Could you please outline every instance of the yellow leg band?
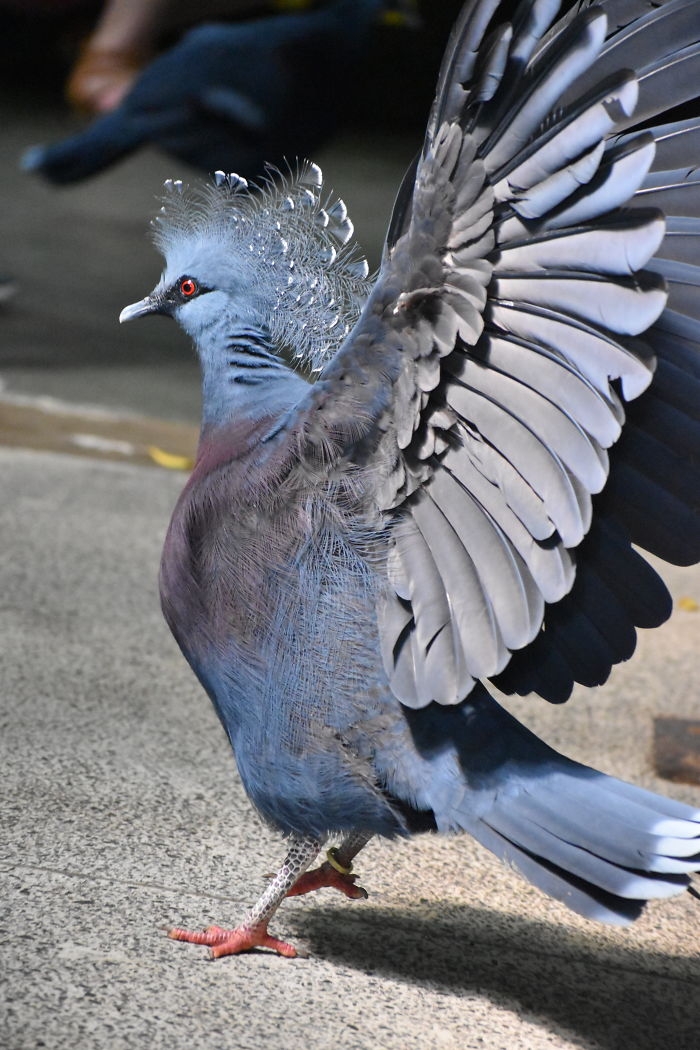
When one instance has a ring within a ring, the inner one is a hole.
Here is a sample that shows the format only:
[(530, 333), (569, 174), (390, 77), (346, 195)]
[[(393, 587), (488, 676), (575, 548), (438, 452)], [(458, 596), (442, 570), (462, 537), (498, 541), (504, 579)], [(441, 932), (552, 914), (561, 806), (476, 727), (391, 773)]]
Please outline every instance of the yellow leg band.
[(339, 873), (346, 876), (352, 873), (352, 865), (346, 867), (341, 864), (337, 858), (338, 851), (337, 847), (332, 847), (327, 850), (326, 857), (329, 864)]

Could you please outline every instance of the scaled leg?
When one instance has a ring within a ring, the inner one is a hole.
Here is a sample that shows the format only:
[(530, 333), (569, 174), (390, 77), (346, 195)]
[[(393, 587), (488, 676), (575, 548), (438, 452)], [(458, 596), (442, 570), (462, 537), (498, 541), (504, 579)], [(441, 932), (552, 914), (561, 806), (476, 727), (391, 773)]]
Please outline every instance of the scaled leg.
[(301, 895), (325, 887), (335, 888), (351, 899), (366, 899), (368, 895), (365, 889), (356, 885), (357, 875), (352, 873), (352, 861), (359, 851), (365, 846), (372, 836), (362, 832), (354, 832), (345, 837), (339, 846), (328, 850), (327, 859), (318, 867), (301, 875), (288, 892), (287, 896)]
[(299, 954), (293, 945), (273, 937), (267, 931), (268, 922), (290, 889), (295, 884), (318, 853), (322, 845), (321, 841), (308, 838), (293, 839), (286, 858), (280, 870), (239, 926), (234, 929), (225, 929), (214, 925), (203, 931), (191, 931), (179, 928), (171, 929), (168, 934), (169, 938), (210, 946), (212, 958), (243, 952), (256, 947), (268, 947), (286, 957), (294, 957)]

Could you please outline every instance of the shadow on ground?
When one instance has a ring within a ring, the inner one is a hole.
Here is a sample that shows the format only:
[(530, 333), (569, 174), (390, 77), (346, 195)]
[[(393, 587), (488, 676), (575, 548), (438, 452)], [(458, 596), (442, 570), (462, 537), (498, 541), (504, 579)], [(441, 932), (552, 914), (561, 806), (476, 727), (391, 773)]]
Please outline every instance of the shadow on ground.
[[(395, 978), (451, 994), (480, 994), (515, 1012), (532, 1014), (545, 1023), (564, 1028), (577, 1037), (610, 1050), (658, 1050), (663, 1047), (678, 1050), (692, 1050), (700, 1045), (700, 960), (629, 949), (622, 944), (604, 947), (594, 936), (522, 917), (448, 904), (442, 914), (433, 904), (402, 911), (391, 909), (356, 910), (344, 912), (320, 908), (304, 916), (303, 935), (315, 956), (384, 977)], [(687, 997), (677, 994), (681, 986), (687, 985)], [(676, 995), (670, 995), (672, 981)]]

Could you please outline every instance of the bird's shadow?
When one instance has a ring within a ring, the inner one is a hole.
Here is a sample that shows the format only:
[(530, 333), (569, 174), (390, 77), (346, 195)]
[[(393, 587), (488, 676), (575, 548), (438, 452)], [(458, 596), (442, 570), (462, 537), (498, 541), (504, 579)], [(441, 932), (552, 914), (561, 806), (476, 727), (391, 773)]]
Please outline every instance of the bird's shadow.
[(667, 1046), (680, 1050), (693, 1050), (700, 1045), (700, 961), (626, 946), (624, 931), (619, 931), (619, 942), (608, 944), (587, 933), (540, 921), (469, 907), (443, 909), (433, 904), (404, 910), (380, 908), (356, 909), (317, 908), (305, 912), (299, 929), (315, 956), (371, 973), (424, 985), (454, 994), (483, 995), (502, 1006), (528, 1015), (555, 1030), (563, 1030), (607, 1050), (655, 1050)]

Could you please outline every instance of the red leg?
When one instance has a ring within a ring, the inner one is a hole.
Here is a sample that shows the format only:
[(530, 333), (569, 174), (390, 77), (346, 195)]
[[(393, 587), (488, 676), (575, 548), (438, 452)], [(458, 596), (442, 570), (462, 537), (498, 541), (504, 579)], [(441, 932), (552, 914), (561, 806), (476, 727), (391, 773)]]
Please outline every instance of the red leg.
[(168, 935), (171, 939), (209, 946), (211, 950), (211, 957), (215, 959), (223, 956), (237, 954), (259, 947), (267, 947), (284, 956), (292, 958), (302, 954), (293, 945), (270, 935), (267, 930), (267, 921), (250, 927), (242, 925), (235, 929), (227, 929), (217, 926), (212, 926), (203, 931), (191, 931), (179, 928), (169, 930)]
[(305, 894), (321, 888), (329, 887), (338, 890), (350, 899), (367, 899), (368, 893), (363, 887), (355, 885), (358, 876), (355, 874), (339, 872), (327, 861), (318, 867), (305, 873), (299, 878), (287, 893), (288, 897)]
[(288, 892), (287, 896), (301, 895), (325, 887), (333, 888), (341, 892), (350, 899), (367, 899), (368, 895), (365, 889), (356, 885), (358, 876), (352, 873), (352, 860), (369, 840), (370, 836), (359, 833), (352, 833), (345, 838), (339, 847), (328, 850), (326, 861), (317, 868), (302, 874)]
[(318, 853), (321, 843), (311, 839), (297, 839), (293, 840), (283, 866), (267, 888), (265, 892), (240, 925), (234, 929), (227, 929), (217, 926), (212, 926), (203, 931), (191, 931), (180, 928), (171, 929), (168, 934), (171, 939), (209, 946), (212, 958), (244, 952), (257, 947), (269, 948), (286, 957), (294, 957), (305, 954), (296, 950), (293, 945), (273, 937), (268, 932), (268, 922), (287, 893)]

